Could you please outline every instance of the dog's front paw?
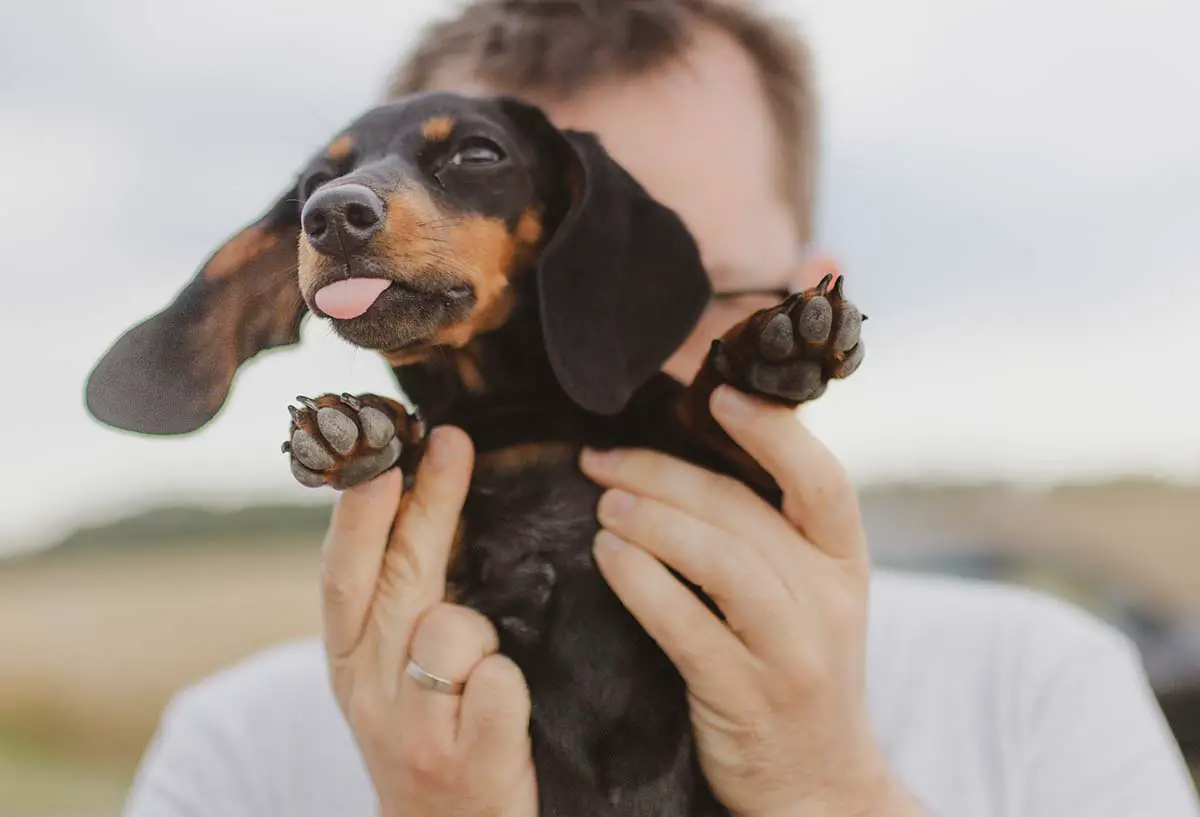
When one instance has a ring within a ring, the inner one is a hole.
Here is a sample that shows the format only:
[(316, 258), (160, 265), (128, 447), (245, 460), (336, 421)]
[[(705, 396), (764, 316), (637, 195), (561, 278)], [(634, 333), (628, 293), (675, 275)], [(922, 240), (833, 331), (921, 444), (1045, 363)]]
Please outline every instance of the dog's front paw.
[(860, 335), (865, 316), (842, 294), (843, 278), (839, 277), (831, 289), (832, 276), (827, 276), (813, 288), (791, 296), (778, 306), (759, 311), (712, 345), (710, 361), (722, 379), (743, 390), (783, 403), (798, 404), (816, 399), (824, 392), (829, 380), (846, 378), (856, 370), (863, 360), (864, 348)]
[(309, 487), (329, 486), (340, 490), (369, 481), (395, 465), (408, 447), (416, 446), (424, 436), (423, 424), (397, 402), (373, 395), (326, 394), (315, 399), (297, 397), (300, 407), (288, 406), (291, 417), (289, 437), (282, 450), (289, 455), (292, 474), (302, 485)]

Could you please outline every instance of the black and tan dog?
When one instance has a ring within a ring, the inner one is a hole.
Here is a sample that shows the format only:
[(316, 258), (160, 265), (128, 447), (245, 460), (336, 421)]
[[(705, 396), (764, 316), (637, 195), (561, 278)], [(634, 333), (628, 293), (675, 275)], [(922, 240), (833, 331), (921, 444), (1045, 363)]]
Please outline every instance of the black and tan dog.
[(697, 381), (685, 387), (659, 370), (692, 329), (712, 296), (696, 245), (676, 213), (651, 199), (590, 134), (556, 130), (537, 109), (510, 99), (423, 94), (367, 112), (317, 155), (269, 211), (218, 250), (170, 306), (123, 335), (94, 369), (86, 390), (88, 410), (106, 424), (149, 434), (189, 433), (210, 421), (223, 405), (239, 365), (264, 349), (294, 344), (307, 311), (327, 319), (347, 342), (382, 352), (421, 416), (415, 419), (395, 400), (371, 395), (298, 398), (285, 448), (295, 477), (304, 485), (346, 488), (398, 464), (410, 475), (428, 426), (455, 423), (472, 437), (479, 456), (447, 583), (454, 600), (488, 615), (529, 684), (533, 701), (532, 729), (542, 815), (723, 815), (698, 770), (682, 681), (664, 655), (619, 603), (596, 570), (591, 554), (600, 489), (577, 469), (579, 447), (641, 446), (662, 450), (743, 480), (776, 505), (779, 488), (712, 420), (706, 403), (714, 386), (726, 381), (760, 397), (795, 405), (819, 397), (830, 379), (847, 377), (862, 361), (861, 314), (829, 280), (750, 317), (714, 343)]

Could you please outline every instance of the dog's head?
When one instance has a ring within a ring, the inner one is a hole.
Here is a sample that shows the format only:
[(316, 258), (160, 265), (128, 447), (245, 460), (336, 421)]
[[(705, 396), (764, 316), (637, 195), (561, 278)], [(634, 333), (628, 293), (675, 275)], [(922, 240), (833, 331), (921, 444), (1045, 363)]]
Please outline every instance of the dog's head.
[(394, 366), (416, 363), (440, 347), (459, 347), (507, 322), (520, 291), (537, 298), (546, 355), (562, 389), (584, 408), (601, 414), (618, 412), (638, 386), (654, 374), (690, 332), (711, 294), (696, 245), (677, 214), (651, 198), (608, 154), (592, 134), (557, 130), (537, 108), (506, 98), (473, 98), (431, 92), (372, 109), (348, 127), (313, 158), (268, 212), (220, 247), (168, 307), (125, 333), (97, 364), (86, 387), (87, 408), (99, 420), (127, 430), (157, 434), (187, 433), (207, 423), (223, 406), (238, 367), (262, 350), (295, 344), (306, 313), (329, 320), (337, 334), (355, 345), (381, 351)]

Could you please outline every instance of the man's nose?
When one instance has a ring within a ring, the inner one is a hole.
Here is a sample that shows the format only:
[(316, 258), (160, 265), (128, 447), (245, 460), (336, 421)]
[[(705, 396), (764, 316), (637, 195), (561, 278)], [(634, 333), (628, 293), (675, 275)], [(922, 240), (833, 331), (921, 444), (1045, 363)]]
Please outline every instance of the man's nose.
[(321, 190), (310, 197), (302, 209), (301, 222), (306, 238), (313, 248), (325, 255), (351, 254), (363, 248), (383, 226), (384, 214), (384, 201), (370, 189), (360, 184), (344, 184)]

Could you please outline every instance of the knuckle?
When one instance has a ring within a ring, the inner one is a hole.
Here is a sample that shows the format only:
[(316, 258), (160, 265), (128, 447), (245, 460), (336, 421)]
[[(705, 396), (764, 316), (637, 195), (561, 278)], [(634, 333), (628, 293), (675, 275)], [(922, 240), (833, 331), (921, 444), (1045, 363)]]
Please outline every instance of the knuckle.
[(829, 663), (817, 648), (798, 649), (788, 662), (785, 672), (767, 680), (766, 688), (773, 704), (781, 708), (794, 707), (800, 700), (810, 697), (818, 691), (825, 688), (830, 674)]
[(436, 783), (446, 783), (456, 775), (456, 764), (453, 750), (438, 740), (405, 740), (400, 753), (400, 761), (407, 773), (417, 780)]
[(517, 665), (505, 656), (497, 653), (484, 658), (475, 668), (468, 683), (474, 687), (476, 694), (482, 694), (489, 708), (497, 715), (509, 715), (527, 718), (531, 708), (531, 699), (525, 679)]
[(416, 625), (414, 636), (414, 649), (424, 653), (429, 646), (438, 644), (438, 651), (444, 653), (450, 650), (465, 657), (468, 652), (475, 655), (493, 653), (498, 647), (498, 636), (491, 622), (480, 613), (467, 607), (443, 601), (433, 604), (421, 616)]
[(678, 661), (690, 672), (699, 675), (717, 675), (728, 670), (724, 666), (718, 649), (705, 641), (696, 639), (692, 635), (696, 630), (685, 625), (667, 636), (677, 644)]
[(385, 719), (381, 715), (381, 707), (377, 699), (372, 695), (366, 693), (360, 688), (355, 688), (350, 693), (345, 703), (345, 711), (347, 720), (358, 738), (367, 741), (373, 741), (379, 736), (379, 732)]
[(410, 493), (406, 494), (406, 500), (400, 510), (401, 516), (406, 522), (423, 524), (429, 521), (437, 504), (432, 496), (433, 488), (426, 480), (417, 483)]
[(857, 512), (858, 496), (847, 475), (839, 468), (830, 467), (826, 473), (826, 478), (819, 481), (814, 485), (813, 496), (813, 501), (820, 506), (832, 508), (841, 513)]
[(698, 486), (705, 494), (720, 495), (735, 490), (741, 484), (723, 475), (707, 469), (698, 469), (697, 474)]
[(481, 614), (467, 607), (443, 601), (433, 605), (425, 612), (419, 625), (427, 635), (441, 639), (459, 639), (476, 635), (490, 628), (490, 624)]
[(391, 548), (385, 553), (384, 564), (378, 579), (380, 594), (389, 598), (404, 598), (423, 585), (422, 574), (415, 559), (413, 559), (409, 549), (402, 547)]
[(335, 606), (341, 606), (353, 603), (361, 598), (369, 590), (351, 576), (342, 571), (327, 566), (322, 568), (320, 575), (320, 583), (322, 596), (328, 604)]

